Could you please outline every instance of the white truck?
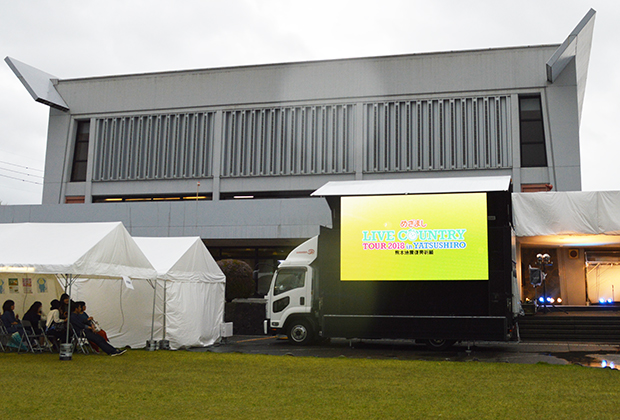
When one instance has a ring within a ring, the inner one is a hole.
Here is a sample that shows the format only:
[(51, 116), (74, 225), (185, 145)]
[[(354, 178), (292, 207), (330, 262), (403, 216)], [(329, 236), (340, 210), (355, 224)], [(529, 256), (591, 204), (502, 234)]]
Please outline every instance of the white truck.
[(265, 334), (286, 335), (292, 343), (306, 345), (320, 337), (334, 337), (366, 339), (411, 339), (423, 342), (433, 349), (444, 349), (459, 341), (491, 340), (502, 341), (514, 339), (519, 295), (512, 265), (510, 176), (457, 178), (330, 182), (312, 194), (326, 198), (332, 212), (332, 228), (321, 227), (320, 234), (296, 247), (281, 264), (275, 273), (267, 296)]

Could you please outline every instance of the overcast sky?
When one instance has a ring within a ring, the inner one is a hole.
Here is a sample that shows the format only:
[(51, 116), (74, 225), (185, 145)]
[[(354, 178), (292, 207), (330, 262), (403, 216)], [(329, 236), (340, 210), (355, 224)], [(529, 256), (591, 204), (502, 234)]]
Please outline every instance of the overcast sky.
[[(9, 56), (62, 79), (107, 75), (297, 61), (561, 43), (591, 8), (597, 11), (581, 127), (582, 186), (584, 190), (620, 190), (620, 136), (618, 132), (620, 115), (620, 1), (528, 0), (509, 2), (494, 0), (434, 0), (328, 1), (240, 0), (213, 1), (205, 0), (108, 0), (104, 1), (76, 0), (0, 0), (0, 59)], [(49, 108), (34, 101), (3, 60), (0, 64), (0, 201), (4, 204), (40, 204)]]

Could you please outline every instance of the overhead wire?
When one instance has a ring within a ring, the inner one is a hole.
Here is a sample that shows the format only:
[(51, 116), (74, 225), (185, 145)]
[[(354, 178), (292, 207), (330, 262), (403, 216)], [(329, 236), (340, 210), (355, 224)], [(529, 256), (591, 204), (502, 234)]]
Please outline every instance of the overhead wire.
[[(44, 177), (42, 175), (34, 174), (13, 169), (6, 168), (0, 167), (0, 170), (19, 174), (28, 177), (40, 178), (42, 181)], [(37, 181), (25, 179), (20, 178), (0, 173), (0, 177), (12, 179), (28, 183), (39, 185), (43, 185), (43, 183)], [(17, 164), (10, 162), (0, 160), (0, 164), (10, 165), (31, 171), (38, 171), (42, 173), (45, 171), (39, 169)]]
[(35, 177), (43, 179), (43, 176), (41, 175), (36, 175), (30, 174), (26, 172), (19, 171), (0, 167), (0, 170), (7, 171), (24, 175), (28, 176)]
[(44, 172), (42, 169), (34, 168), (13, 163), (0, 160), (0, 163), (8, 164), (14, 166), (20, 167), (26, 169), (42, 172)]
[(8, 175), (0, 174), (0, 177), (3, 177), (12, 179), (28, 183), (30, 183), (38, 185), (43, 185), (43, 183), (41, 182), (32, 181), (19, 178), (10, 176)]

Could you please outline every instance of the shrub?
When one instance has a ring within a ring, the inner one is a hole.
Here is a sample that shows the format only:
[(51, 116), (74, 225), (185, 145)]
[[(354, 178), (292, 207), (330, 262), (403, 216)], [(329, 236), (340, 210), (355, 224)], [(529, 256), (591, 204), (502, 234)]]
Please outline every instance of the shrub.
[(226, 277), (226, 287), (225, 298), (227, 302), (229, 302), (236, 298), (246, 298), (252, 296), (255, 290), (255, 282), (253, 278), (253, 271), (249, 264), (241, 260), (229, 259), (217, 261), (217, 263)]

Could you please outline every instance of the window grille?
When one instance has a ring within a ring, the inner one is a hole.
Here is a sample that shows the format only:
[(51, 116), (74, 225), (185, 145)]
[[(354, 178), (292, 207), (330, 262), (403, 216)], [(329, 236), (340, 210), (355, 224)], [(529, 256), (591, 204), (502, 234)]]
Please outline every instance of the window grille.
[(257, 109), (230, 110), (223, 112), (222, 168), (222, 177), (324, 174), (334, 174), (352, 172), (353, 105), (318, 105)]
[(213, 113), (209, 112), (187, 113), (100, 118), (96, 120), (96, 144), (93, 180), (98, 181), (163, 179), (208, 177), (212, 175)]
[(364, 172), (387, 172), (510, 168), (512, 164), (510, 126), (510, 96), (491, 96), (487, 97), (378, 102), (365, 104), (366, 138)]

